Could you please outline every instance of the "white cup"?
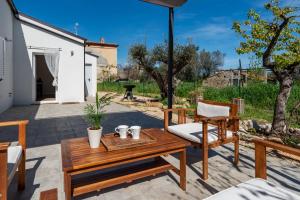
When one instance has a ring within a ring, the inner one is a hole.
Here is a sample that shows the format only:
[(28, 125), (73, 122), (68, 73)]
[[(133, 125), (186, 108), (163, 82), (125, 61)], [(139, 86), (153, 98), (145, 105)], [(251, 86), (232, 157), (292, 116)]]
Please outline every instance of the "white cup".
[(127, 138), (128, 126), (126, 125), (119, 125), (119, 126), (115, 128), (115, 132), (119, 134), (121, 139), (126, 139)]
[(131, 134), (133, 139), (137, 139), (136, 140), (140, 138), (140, 136), (141, 126), (131, 126), (128, 131), (129, 134)]

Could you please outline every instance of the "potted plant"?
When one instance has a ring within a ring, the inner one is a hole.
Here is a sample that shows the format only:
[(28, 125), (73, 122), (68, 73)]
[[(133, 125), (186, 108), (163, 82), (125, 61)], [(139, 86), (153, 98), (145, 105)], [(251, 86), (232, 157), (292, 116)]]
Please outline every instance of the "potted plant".
[(97, 148), (99, 147), (102, 134), (102, 130), (101, 121), (103, 118), (104, 111), (103, 110), (105, 106), (109, 105), (112, 97), (107, 94), (103, 96), (100, 98), (98, 97), (98, 93), (96, 93), (96, 100), (95, 104), (87, 104), (84, 109), (85, 115), (85, 117), (91, 127), (87, 128), (88, 136), (91, 149), (92, 148)]

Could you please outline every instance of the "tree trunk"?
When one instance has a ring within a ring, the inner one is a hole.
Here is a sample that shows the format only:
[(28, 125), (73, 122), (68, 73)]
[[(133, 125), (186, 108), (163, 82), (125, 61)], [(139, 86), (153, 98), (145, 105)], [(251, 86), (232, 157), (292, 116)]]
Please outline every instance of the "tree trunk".
[(165, 80), (162, 76), (158, 71), (154, 70), (151, 68), (145, 68), (146, 72), (150, 74), (151, 76), (156, 82), (160, 90), (161, 98), (164, 99), (167, 97), (167, 83), (166, 85)]
[(167, 93), (168, 89), (167, 91), (167, 85), (163, 82), (165, 81), (156, 80), (157, 83), (160, 90), (161, 99), (163, 100), (163, 99), (167, 98)]
[(288, 99), (289, 98), (293, 83), (293, 77), (288, 75), (283, 76), (283, 77), (279, 79), (280, 87), (279, 93), (277, 97), (275, 107), (273, 120), (272, 127), (272, 133), (277, 135), (282, 136), (286, 134), (288, 129), (287, 130), (287, 125), (285, 117), (286, 106)]

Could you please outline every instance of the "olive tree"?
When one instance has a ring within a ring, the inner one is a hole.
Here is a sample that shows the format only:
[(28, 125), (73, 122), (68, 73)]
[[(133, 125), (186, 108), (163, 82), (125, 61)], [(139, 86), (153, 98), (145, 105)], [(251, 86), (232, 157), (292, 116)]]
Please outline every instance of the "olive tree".
[[(152, 49), (148, 49), (144, 44), (136, 44), (132, 46), (129, 50), (129, 58), (132, 63), (137, 65), (146, 71), (157, 83), (161, 93), (161, 98), (163, 99), (167, 97), (167, 93), (168, 89), (167, 84), (168, 77), (166, 67), (168, 64), (168, 48), (167, 43), (163, 43), (156, 46)], [(197, 54), (198, 47), (191, 43), (189, 43), (184, 45), (176, 44), (174, 50), (174, 56), (173, 77), (177, 74), (184, 68), (193, 62)]]
[(279, 91), (275, 105), (272, 127), (272, 133), (277, 135), (284, 136), (288, 133), (287, 123), (285, 118), (286, 106), (296, 75), (300, 65), (300, 33), (299, 8), (292, 6), (282, 6), (278, 0), (271, 0), (264, 6), (269, 15), (262, 17), (259, 13), (254, 10), (249, 11), (247, 20), (243, 22), (235, 22), (233, 28), (243, 39), (237, 51), (240, 54), (254, 53), (258, 58), (262, 60), (263, 67), (271, 70), (279, 83)]

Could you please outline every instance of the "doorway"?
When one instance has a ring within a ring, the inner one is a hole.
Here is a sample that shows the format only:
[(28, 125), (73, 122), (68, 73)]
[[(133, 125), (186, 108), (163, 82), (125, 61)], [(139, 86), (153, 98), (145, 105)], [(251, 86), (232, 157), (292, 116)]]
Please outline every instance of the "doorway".
[(43, 101), (54, 101), (56, 100), (55, 95), (56, 91), (56, 87), (54, 86), (53, 85), (54, 78), (50, 72), (47, 66), (46, 60), (44, 55), (35, 55), (35, 59), (36, 79), (36, 101), (40, 102)]
[(93, 96), (92, 91), (92, 82), (93, 84), (92, 75), (92, 64), (88, 63), (86, 63), (85, 66), (85, 96)]

